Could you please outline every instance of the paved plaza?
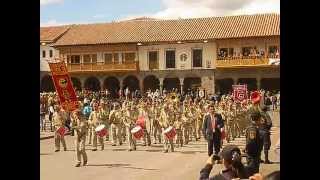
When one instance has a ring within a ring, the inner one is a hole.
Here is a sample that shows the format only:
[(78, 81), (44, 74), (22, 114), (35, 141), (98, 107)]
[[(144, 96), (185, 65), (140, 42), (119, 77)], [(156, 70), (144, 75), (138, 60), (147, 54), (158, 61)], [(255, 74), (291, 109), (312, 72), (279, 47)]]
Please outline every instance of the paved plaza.
[[(147, 180), (151, 179), (156, 180), (169, 180), (180, 179), (193, 180), (198, 179), (200, 169), (203, 167), (207, 158), (207, 142), (203, 139), (197, 142), (192, 142), (182, 148), (175, 148), (175, 153), (163, 153), (162, 145), (158, 144), (154, 144), (150, 147), (142, 146), (140, 142), (137, 147), (137, 151), (128, 152), (126, 142), (121, 146), (111, 146), (110, 142), (105, 142), (105, 150), (93, 152), (91, 144), (86, 147), (89, 160), (87, 166), (78, 168), (74, 167), (75, 163), (74, 137), (70, 136), (66, 136), (66, 140), (68, 151), (54, 152), (54, 138), (40, 140), (40, 161), (41, 165), (40, 170), (40, 174), (41, 180), (70, 180), (74, 179), (81, 180), (89, 180), (121, 179)], [(277, 159), (273, 150), (276, 143), (279, 137), (280, 131), (278, 115), (277, 113), (274, 120), (274, 126), (272, 129), (272, 145), (270, 155), (270, 160), (276, 163), (268, 165), (261, 164), (261, 171), (264, 175), (280, 168), (280, 164)], [(222, 165), (214, 165), (211, 175), (221, 170)], [(232, 142), (243, 147), (244, 145), (243, 137)]]

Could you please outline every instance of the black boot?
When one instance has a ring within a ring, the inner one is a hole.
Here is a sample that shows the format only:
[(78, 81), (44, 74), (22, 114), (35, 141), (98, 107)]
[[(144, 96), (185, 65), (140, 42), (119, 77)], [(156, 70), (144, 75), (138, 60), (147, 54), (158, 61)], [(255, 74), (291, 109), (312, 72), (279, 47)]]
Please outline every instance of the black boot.
[(265, 159), (264, 163), (267, 164), (271, 164), (271, 161), (269, 161), (268, 156), (268, 151), (264, 151), (265, 157)]

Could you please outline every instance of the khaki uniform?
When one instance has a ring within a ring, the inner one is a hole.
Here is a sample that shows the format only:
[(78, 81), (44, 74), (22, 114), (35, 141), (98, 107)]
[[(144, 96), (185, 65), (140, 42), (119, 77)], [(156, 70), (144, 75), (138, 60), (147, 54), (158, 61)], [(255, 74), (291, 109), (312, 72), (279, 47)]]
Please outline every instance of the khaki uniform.
[(125, 125), (127, 137), (128, 147), (130, 151), (132, 150), (136, 150), (136, 140), (132, 135), (131, 131), (134, 127), (135, 125), (135, 121), (137, 117), (137, 113), (134, 113), (134, 112), (130, 110), (126, 110), (124, 113), (123, 117), (123, 124)]
[(162, 110), (160, 120), (159, 122), (162, 130), (162, 133), (164, 141), (163, 143), (164, 147), (164, 152), (168, 152), (169, 145), (173, 153), (174, 149), (173, 139), (169, 140), (165, 135), (164, 132), (169, 126), (173, 126), (173, 125), (175, 118), (175, 113), (171, 111), (166, 112), (165, 110)]
[(122, 145), (121, 131), (122, 115), (121, 109), (116, 109), (118, 110), (112, 110), (110, 113), (109, 118), (111, 125), (111, 141), (113, 146), (115, 146), (117, 144), (117, 140), (119, 141), (119, 145)]
[(99, 136), (98, 137), (96, 131), (95, 133), (95, 128), (99, 126), (100, 125), (105, 124), (105, 122), (103, 121), (101, 113), (98, 111), (92, 111), (90, 115), (88, 121), (89, 119), (89, 124), (91, 124), (91, 128), (93, 139), (93, 150), (96, 150), (97, 148), (97, 140), (98, 140), (101, 146), (101, 150), (105, 149), (104, 148), (104, 145), (103, 138)]
[(88, 125), (86, 120), (82, 117), (74, 117), (74, 119), (72, 123), (72, 128), (75, 129), (75, 142), (76, 160), (79, 165), (81, 162), (81, 155), (84, 163), (85, 165), (88, 159), (87, 156), (85, 149), (85, 144), (87, 131), (87, 127)]
[(139, 116), (143, 116), (145, 120), (144, 136), (143, 137), (142, 141), (144, 146), (146, 145), (150, 146), (151, 144), (151, 139), (150, 135), (151, 129), (151, 124), (149, 116), (149, 114), (145, 109), (141, 108), (139, 108)]
[(200, 140), (202, 125), (202, 112), (200, 108), (201, 107), (197, 107), (195, 110), (195, 132), (196, 142), (199, 138)]
[(110, 139), (109, 138), (109, 133), (110, 133), (109, 129), (110, 125), (109, 118), (109, 113), (110, 113), (108, 109), (100, 108), (99, 111), (100, 112), (103, 123), (105, 124), (108, 131), (107, 130), (106, 140)]
[(176, 130), (177, 135), (176, 138), (177, 136), (176, 141), (176, 145), (177, 143), (179, 147), (179, 144), (181, 148), (183, 145), (182, 130), (182, 122), (181, 118), (177, 118), (175, 122), (174, 123), (174, 127)]
[(64, 112), (60, 111), (61, 112), (54, 112), (53, 117), (53, 122), (55, 129), (55, 133), (54, 137), (55, 141), (55, 149), (59, 151), (60, 149), (60, 140), (63, 146), (65, 151), (66, 151), (67, 147), (66, 148), (66, 143), (63, 135), (62, 137), (57, 131), (60, 127), (64, 127), (66, 119), (66, 116)]
[(161, 127), (159, 123), (159, 122), (161, 111), (160, 107), (155, 107), (153, 114), (153, 119), (152, 123), (153, 127), (153, 134), (154, 140), (153, 138), (154, 142), (152, 143), (156, 144), (156, 142), (157, 138), (160, 144), (161, 142)]

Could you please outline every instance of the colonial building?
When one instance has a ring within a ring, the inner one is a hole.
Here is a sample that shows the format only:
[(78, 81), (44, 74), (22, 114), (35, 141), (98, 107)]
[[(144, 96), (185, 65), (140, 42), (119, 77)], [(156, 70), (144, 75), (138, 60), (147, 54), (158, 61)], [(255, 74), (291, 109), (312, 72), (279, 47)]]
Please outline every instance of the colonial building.
[(244, 83), (248, 84), (249, 89), (263, 88), (273, 90), (279, 89), (279, 66), (271, 65), (270, 60), (279, 60), (280, 28), (280, 18), (278, 14), (262, 14), (258, 15), (250, 15), (202, 18), (170, 20), (140, 19), (117, 22), (97, 24), (74, 25), (60, 38), (52, 46), (59, 50), (59, 56), (66, 61), (74, 86), (78, 89), (85, 88), (95, 90), (108, 89), (115, 94), (118, 89), (128, 87), (132, 90), (139, 89), (143, 91), (150, 89), (169, 89), (176, 88), (181, 91), (185, 91), (191, 88), (200, 87), (205, 88), (208, 94), (212, 94), (218, 91), (224, 93), (230, 90), (232, 84)]
[(40, 74), (41, 90), (44, 91), (51, 91), (55, 87), (54, 86), (51, 80), (50, 73), (50, 69), (47, 61), (49, 61), (59, 57), (59, 51), (52, 47), (51, 45), (69, 29), (69, 27), (67, 26), (61, 26), (59, 27), (44, 27), (40, 28)]

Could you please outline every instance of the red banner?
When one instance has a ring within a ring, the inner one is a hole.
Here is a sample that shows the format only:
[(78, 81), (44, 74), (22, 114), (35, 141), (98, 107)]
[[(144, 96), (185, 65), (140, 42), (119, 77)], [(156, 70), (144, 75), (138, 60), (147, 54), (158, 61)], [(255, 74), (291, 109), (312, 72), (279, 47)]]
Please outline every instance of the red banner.
[(79, 106), (75, 91), (73, 87), (71, 79), (68, 73), (67, 68), (64, 62), (63, 61), (61, 62), (49, 63), (49, 67), (50, 67), (52, 75), (52, 77), (56, 91), (58, 94), (60, 102), (60, 104), (64, 110), (68, 111), (72, 111), (78, 108)]
[(247, 89), (247, 85), (232, 85), (233, 91), (233, 99), (236, 101), (240, 101), (240, 102), (247, 99), (247, 95), (248, 93)]

